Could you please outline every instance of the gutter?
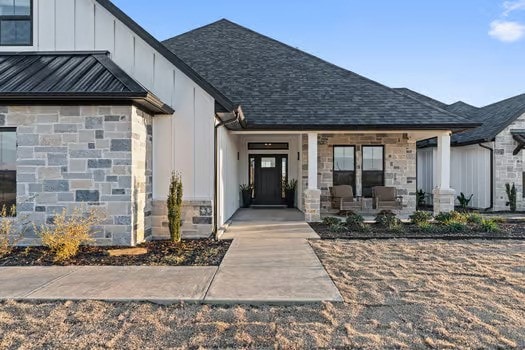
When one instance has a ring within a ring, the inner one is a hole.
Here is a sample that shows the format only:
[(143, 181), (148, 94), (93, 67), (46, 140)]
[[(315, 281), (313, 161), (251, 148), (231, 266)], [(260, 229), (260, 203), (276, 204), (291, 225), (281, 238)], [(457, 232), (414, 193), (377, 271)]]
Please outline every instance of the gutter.
[[(218, 225), (217, 221), (218, 215), (218, 129), (223, 126), (227, 126), (228, 124), (237, 123), (243, 128), (246, 128), (246, 123), (240, 106), (237, 106), (232, 113), (216, 113), (215, 118), (218, 122), (214, 128), (214, 188), (213, 211), (213, 235), (217, 240), (218, 229)], [(234, 115), (233, 117), (226, 120), (223, 120), (220, 116), (220, 114), (227, 115)]]
[(493, 148), (486, 146), (481, 143), (477, 144), (482, 148), (486, 149), (490, 151), (490, 205), (489, 207), (484, 209), (486, 211), (490, 210), (493, 208), (494, 202), (494, 152)]

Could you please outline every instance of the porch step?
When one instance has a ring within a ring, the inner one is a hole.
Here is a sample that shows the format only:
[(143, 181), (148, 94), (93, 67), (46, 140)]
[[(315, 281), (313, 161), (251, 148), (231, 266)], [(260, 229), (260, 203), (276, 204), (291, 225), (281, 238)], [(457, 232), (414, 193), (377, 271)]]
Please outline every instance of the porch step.
[(287, 208), (287, 205), (251, 205), (250, 208), (255, 209), (283, 209)]

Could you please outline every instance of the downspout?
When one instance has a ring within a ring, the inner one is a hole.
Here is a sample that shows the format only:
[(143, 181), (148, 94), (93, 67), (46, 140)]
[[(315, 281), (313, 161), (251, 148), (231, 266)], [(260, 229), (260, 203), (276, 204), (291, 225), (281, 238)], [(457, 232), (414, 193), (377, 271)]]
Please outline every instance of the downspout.
[(218, 210), (218, 149), (218, 129), (223, 126), (234, 122), (239, 121), (239, 114), (237, 110), (234, 111), (235, 117), (225, 121), (221, 120), (217, 113), (214, 118), (219, 121), (214, 128), (214, 188), (213, 211), (213, 234), (216, 240), (217, 239), (218, 223), (217, 224)]
[(486, 146), (479, 142), (479, 146), (490, 151), (490, 205), (489, 207), (484, 209), (486, 211), (491, 210), (493, 207), (494, 201), (494, 152), (493, 148)]

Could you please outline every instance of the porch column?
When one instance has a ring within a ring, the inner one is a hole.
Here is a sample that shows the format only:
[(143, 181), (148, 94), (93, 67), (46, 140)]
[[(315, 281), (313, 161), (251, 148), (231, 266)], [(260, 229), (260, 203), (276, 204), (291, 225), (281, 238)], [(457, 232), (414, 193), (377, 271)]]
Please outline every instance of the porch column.
[(433, 191), (433, 200), (434, 214), (438, 214), (442, 212), (449, 212), (454, 210), (455, 192), (454, 190), (450, 188), (450, 173), (451, 169), (450, 166), (451, 160), (450, 139), (450, 132), (446, 132), (439, 135), (437, 138), (436, 167), (434, 183), (435, 187)]
[(321, 192), (318, 188), (317, 178), (318, 172), (318, 166), (317, 162), (318, 156), (318, 133), (312, 132), (308, 134), (308, 161), (307, 165), (308, 171), (308, 186), (304, 194), (304, 206), (305, 220), (308, 222), (313, 222), (320, 221), (320, 200)]

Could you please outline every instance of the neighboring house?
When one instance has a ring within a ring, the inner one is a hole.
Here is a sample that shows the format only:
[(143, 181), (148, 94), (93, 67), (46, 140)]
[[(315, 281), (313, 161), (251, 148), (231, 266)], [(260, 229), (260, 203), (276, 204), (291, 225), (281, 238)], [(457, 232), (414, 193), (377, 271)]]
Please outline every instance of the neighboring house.
[[(222, 20), (160, 43), (110, 2), (106, 0), (15, 0), (0, 6), (0, 106), (0, 202), (7, 204), (16, 201), (19, 216), (36, 224), (51, 222), (55, 214), (64, 209), (71, 210), (79, 206), (101, 208), (108, 216), (99, 229), (96, 238), (98, 244), (133, 245), (144, 240), (167, 237), (166, 200), (170, 174), (174, 171), (181, 171), (184, 188), (183, 237), (200, 237), (209, 235), (228, 220), (240, 206), (239, 184), (249, 183), (254, 186), (254, 202), (260, 205), (283, 204), (282, 179), (298, 179), (297, 205), (309, 221), (319, 220), (322, 211), (330, 209), (329, 187), (335, 183), (352, 185), (357, 195), (367, 197), (375, 185), (395, 186), (403, 199), (403, 212), (415, 210), (416, 174), (416, 142), (434, 137), (438, 140), (434, 186), (435, 212), (453, 209), (454, 191), (450, 189), (450, 136), (452, 132), (475, 127), (479, 124), (427, 102), (423, 102), (230, 22)], [(24, 244), (38, 243), (31, 229), (25, 232)]]
[[(525, 210), (524, 189), (525, 173), (524, 160), (525, 154), (521, 151), (525, 144), (525, 94), (520, 95), (480, 108), (469, 105), (461, 101), (448, 105), (407, 89), (396, 89), (399, 91), (465, 117), (482, 124), (480, 127), (452, 135), (451, 143), (451, 186), (458, 194), (462, 192), (467, 196), (473, 195), (471, 204), (473, 208), (498, 211), (510, 209), (506, 204), (508, 200), (505, 188), (506, 183), (515, 184), (517, 191), (517, 206), (519, 210)], [(435, 139), (418, 142), (418, 187), (428, 193), (432, 193), (436, 147)]]

